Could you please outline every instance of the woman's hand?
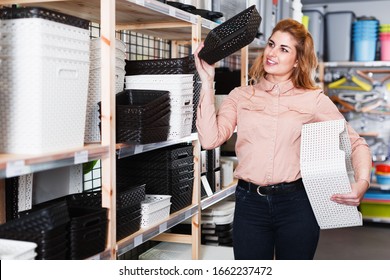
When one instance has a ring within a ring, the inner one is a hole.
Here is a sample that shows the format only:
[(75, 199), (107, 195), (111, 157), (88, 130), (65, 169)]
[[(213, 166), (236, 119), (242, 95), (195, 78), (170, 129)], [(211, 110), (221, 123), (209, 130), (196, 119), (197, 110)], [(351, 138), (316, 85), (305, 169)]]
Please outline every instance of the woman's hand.
[(206, 62), (204, 60), (200, 59), (198, 55), (200, 51), (204, 46), (204, 43), (202, 42), (194, 53), (196, 69), (197, 69), (199, 75), (202, 82), (202, 87), (211, 89), (213, 89), (214, 85), (215, 67), (215, 65), (210, 65)]
[(331, 200), (337, 203), (353, 206), (358, 206), (362, 200), (364, 195), (367, 190), (369, 186), (367, 181), (363, 180), (358, 180), (360, 181), (351, 184), (352, 191), (350, 193), (342, 194), (336, 194), (332, 195)]

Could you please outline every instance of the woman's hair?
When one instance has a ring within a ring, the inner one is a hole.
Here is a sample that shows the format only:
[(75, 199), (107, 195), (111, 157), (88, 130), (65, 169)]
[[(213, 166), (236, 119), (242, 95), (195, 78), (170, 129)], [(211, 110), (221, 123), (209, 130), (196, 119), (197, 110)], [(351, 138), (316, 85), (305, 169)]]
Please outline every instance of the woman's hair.
[[(293, 19), (283, 19), (277, 23), (272, 32), (271, 36), (278, 31), (288, 33), (296, 40), (297, 59), (298, 63), (297, 67), (294, 68), (291, 79), (295, 87), (309, 89), (315, 89), (319, 88), (314, 81), (314, 76), (318, 63), (315, 51), (312, 37), (304, 25)], [(265, 77), (267, 73), (265, 71), (263, 65), (263, 59), (264, 53), (263, 53), (257, 57), (249, 72), (251, 82), (257, 82), (261, 77)]]

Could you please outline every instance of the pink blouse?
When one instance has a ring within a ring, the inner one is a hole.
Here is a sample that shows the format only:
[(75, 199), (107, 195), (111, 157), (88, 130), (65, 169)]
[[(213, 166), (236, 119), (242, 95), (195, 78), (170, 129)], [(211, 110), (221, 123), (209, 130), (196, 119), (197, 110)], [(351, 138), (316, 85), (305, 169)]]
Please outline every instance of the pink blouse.
[[(290, 182), (301, 178), (300, 169), (300, 149), (302, 125), (315, 122), (343, 119), (343, 116), (332, 101), (320, 90), (307, 90), (295, 88), (291, 80), (278, 84), (274, 84), (262, 78), (259, 83), (253, 86), (244, 86), (235, 88), (223, 101), (217, 113), (215, 109), (214, 94), (211, 89), (202, 89), (197, 114), (197, 126), (200, 142), (203, 148), (212, 149), (221, 145), (231, 137), (237, 126), (237, 138), (235, 150), (238, 160), (238, 165), (235, 171), (235, 177), (250, 182), (261, 185), (266, 185), (284, 182)], [(371, 166), (366, 163), (371, 161), (371, 153), (366, 141), (355, 132), (347, 122), (347, 126), (352, 148), (352, 163), (355, 173), (355, 180), (365, 180), (370, 183)]]

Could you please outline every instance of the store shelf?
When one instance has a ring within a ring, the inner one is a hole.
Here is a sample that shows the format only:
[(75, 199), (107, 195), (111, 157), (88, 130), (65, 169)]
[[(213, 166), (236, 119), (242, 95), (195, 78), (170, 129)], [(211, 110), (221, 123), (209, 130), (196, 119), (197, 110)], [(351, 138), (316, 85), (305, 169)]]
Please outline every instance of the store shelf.
[(390, 67), (390, 61), (376, 61), (362, 62), (348, 61), (346, 62), (325, 62), (323, 63), (324, 67), (330, 67), (328, 68), (335, 67)]
[(124, 158), (133, 155), (153, 150), (181, 143), (190, 142), (194, 141), (198, 139), (197, 133), (193, 133), (189, 136), (184, 138), (171, 140), (162, 142), (154, 143), (139, 145), (134, 145), (130, 144), (122, 143), (116, 145), (118, 159)]
[(193, 215), (198, 214), (198, 205), (192, 205), (183, 209), (172, 214), (165, 220), (161, 222), (144, 229), (142, 229), (133, 234), (128, 237), (121, 240), (117, 242), (117, 254), (118, 256), (122, 255), (132, 249), (160, 234), (164, 232), (174, 226), (192, 217)]
[(370, 184), (370, 188), (373, 188), (382, 190), (389, 191), (390, 189), (390, 185), (382, 185), (375, 182), (371, 182)]
[(363, 221), (367, 222), (384, 223), (390, 223), (390, 218), (376, 217), (371, 217), (363, 216)]
[[(187, 41), (191, 40), (192, 26), (198, 22), (198, 16), (176, 8), (155, 0), (117, 0), (115, 4), (116, 6), (116, 30), (131, 30), (148, 35), (163, 39), (179, 41)], [(76, 1), (72, 0), (66, 1), (45, 1), (19, 0), (18, 5), (25, 5), (33, 3), (33, 5), (58, 11), (88, 20), (95, 23), (101, 23), (100, 12), (100, 0), (90, 0)], [(200, 17), (202, 29), (202, 37), (205, 37), (211, 29), (215, 28), (219, 24)], [(0, 5), (10, 5), (15, 3), (15, 1), (6, 0), (0, 1)]]
[(215, 193), (211, 196), (206, 198), (201, 201), (201, 210), (203, 210), (224, 199), (231, 195), (235, 192), (237, 184), (237, 180), (235, 180), (232, 184), (227, 187), (224, 188), (220, 191)]
[(81, 148), (39, 155), (20, 155), (0, 154), (0, 178), (4, 178), (13, 177), (36, 172), (82, 163), (90, 161), (104, 158), (108, 156), (108, 147), (96, 144), (92, 144)]

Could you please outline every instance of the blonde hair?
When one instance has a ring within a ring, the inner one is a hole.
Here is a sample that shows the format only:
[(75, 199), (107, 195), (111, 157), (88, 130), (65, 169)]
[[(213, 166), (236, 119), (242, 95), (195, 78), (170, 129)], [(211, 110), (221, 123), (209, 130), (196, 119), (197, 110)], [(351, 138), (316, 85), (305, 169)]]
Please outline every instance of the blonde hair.
[[(277, 24), (274, 28), (270, 37), (277, 31), (288, 33), (296, 40), (297, 59), (298, 63), (297, 67), (294, 68), (291, 78), (294, 86), (298, 88), (312, 89), (316, 89), (320, 88), (316, 84), (314, 78), (315, 72), (318, 65), (317, 57), (315, 52), (313, 40), (311, 35), (307, 30), (305, 26), (297, 21), (292, 19), (283, 19), (277, 23)], [(267, 73), (265, 71), (263, 65), (263, 59), (264, 53), (263, 53), (257, 57), (250, 69), (249, 74), (251, 84), (256, 83), (261, 77), (265, 77)]]

